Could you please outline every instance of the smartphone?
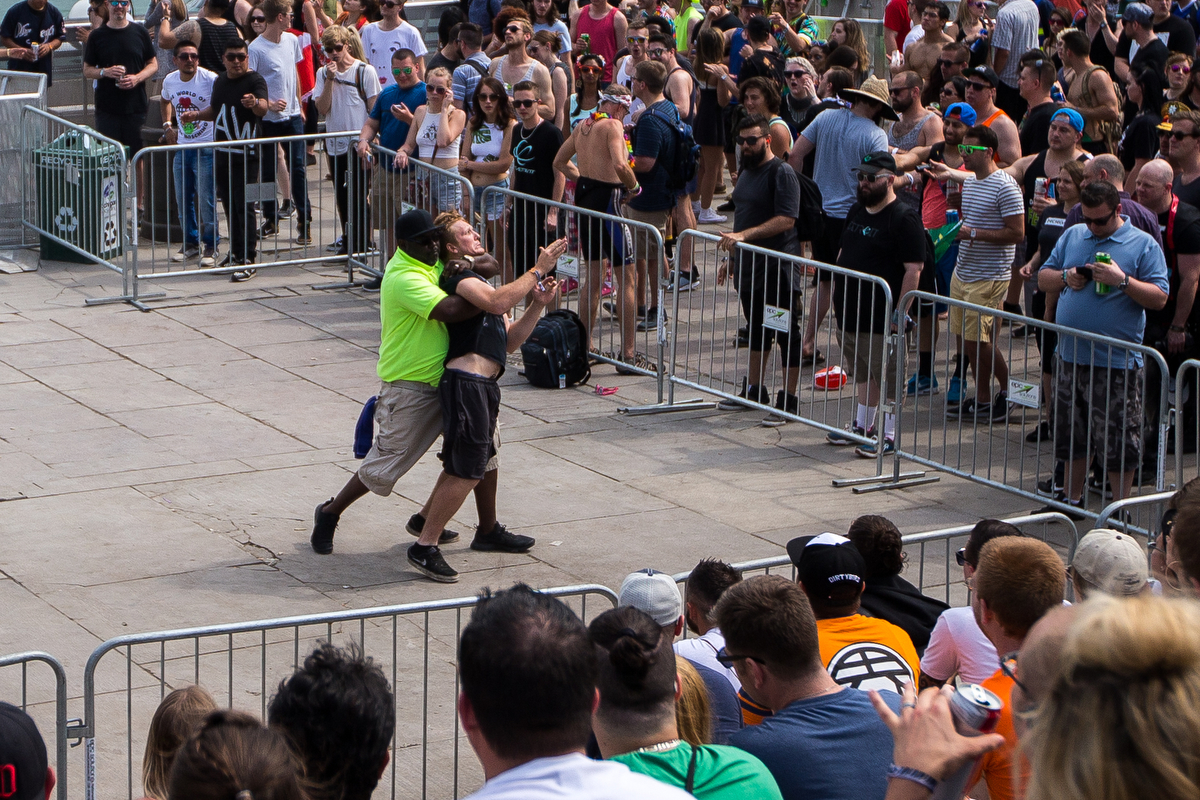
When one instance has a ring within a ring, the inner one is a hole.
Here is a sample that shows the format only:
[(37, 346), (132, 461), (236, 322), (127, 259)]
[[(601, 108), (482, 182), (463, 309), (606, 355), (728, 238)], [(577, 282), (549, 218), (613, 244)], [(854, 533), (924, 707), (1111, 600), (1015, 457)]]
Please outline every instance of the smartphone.
[(1075, 268), (1077, 273), (1084, 277), (1086, 280), (1090, 281), (1094, 280), (1093, 270), (1091, 267), (1083, 266), (1079, 266)]

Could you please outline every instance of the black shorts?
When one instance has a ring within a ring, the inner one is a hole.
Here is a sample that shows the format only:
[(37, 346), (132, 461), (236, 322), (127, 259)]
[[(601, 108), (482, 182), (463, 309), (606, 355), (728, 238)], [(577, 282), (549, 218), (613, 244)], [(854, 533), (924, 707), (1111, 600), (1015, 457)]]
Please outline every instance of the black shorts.
[(443, 446), (439, 456), (446, 474), (466, 480), (480, 480), (484, 477), (486, 464), (495, 455), (494, 436), (500, 401), (500, 390), (496, 380), (452, 369), (446, 369), (437, 388), (443, 416)]
[[(612, 258), (616, 250), (613, 239), (604, 220), (588, 215), (580, 215), (578, 223), (581, 253), (586, 261), (597, 261), (603, 258)], [(581, 177), (576, 184), (575, 202), (579, 208), (603, 213), (610, 213), (613, 191), (621, 188), (620, 184), (607, 183)]]
[[(738, 271), (738, 294), (743, 313), (749, 324), (749, 349), (754, 352), (769, 352), (773, 343), (778, 343), (784, 365), (794, 368), (801, 366), (802, 340), (789, 268), (777, 259), (757, 254), (744, 253)], [(765, 305), (770, 305), (787, 312), (788, 320), (785, 330), (765, 326)]]
[(95, 128), (101, 135), (116, 140), (128, 148), (130, 158), (143, 148), (142, 129), (145, 123), (146, 116), (145, 112), (139, 115), (113, 115), (96, 109), (95, 116)]

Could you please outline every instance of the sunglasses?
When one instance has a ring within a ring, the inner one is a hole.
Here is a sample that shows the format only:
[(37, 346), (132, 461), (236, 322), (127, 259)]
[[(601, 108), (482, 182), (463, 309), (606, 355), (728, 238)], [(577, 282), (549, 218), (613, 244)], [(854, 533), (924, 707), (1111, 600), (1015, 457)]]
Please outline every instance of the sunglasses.
[(400, 68), (392, 68), (392, 74), (398, 76), (402, 74), (407, 75), (412, 75), (414, 68), (412, 67), (404, 67)]
[(380, 5), (384, 8), (393, 8), (397, 7), (402, 4), (398, 2), (394, 2), (390, 0), (384, 0)]
[(761, 135), (755, 136), (754, 135), (748, 136), (739, 136), (735, 136), (735, 140), (738, 145), (753, 145), (766, 137)]
[(119, 8), (131, 6), (129, 0), (110, 0), (109, 5), (114, 8)]
[(957, 95), (954, 89), (951, 85), (945, 85), (941, 90), (940, 95), (958, 96)]
[(964, 156), (974, 152), (979, 152), (989, 150), (987, 146), (975, 145), (960, 144), (957, 146), (959, 154)]
[(499, 100), (499, 96), (495, 94), (486, 93), (480, 93), (478, 96), (478, 100), (481, 102), (495, 102)]
[(955, 558), (957, 563), (960, 567), (965, 566), (968, 562), (966, 561), (965, 552), (966, 548), (964, 547), (955, 552)]
[(234, 61), (236, 62), (245, 61), (248, 57), (246, 53), (227, 53), (222, 57), (227, 61)]
[(174, 60), (179, 61), (198, 61), (198, 53), (188, 53), (179, 53), (174, 56)]
[(968, 88), (979, 92), (987, 91), (993, 89), (991, 85), (986, 83), (968, 82)]
[(601, 74), (603, 70), (599, 67), (591, 66), (587, 66), (583, 67), (580, 67), (580, 72), (590, 74)]
[(655, 48), (647, 51), (649, 56), (653, 58), (660, 58), (664, 56), (666, 51), (664, 48)]
[(1117, 211), (1115, 210), (1104, 217), (1094, 218), (1090, 218), (1085, 215), (1082, 216), (1082, 220), (1085, 225), (1102, 227), (1108, 224), (1114, 217)]
[(985, 2), (975, 2), (970, 4), (976, 8), (983, 10), (987, 7)]
[(748, 659), (760, 664), (766, 664), (762, 659), (752, 656), (741, 656), (728, 653), (727, 648), (723, 647), (715, 654), (716, 661), (726, 668), (732, 668), (737, 661)]
[(881, 180), (890, 177), (895, 177), (890, 173), (883, 172), (877, 173), (869, 173), (857, 172), (857, 179), (861, 182), (874, 183), (878, 180)]
[(627, 36), (627, 43), (629, 44), (644, 43), (648, 41), (648, 37), (634, 36)]
[(900, 88), (894, 88), (889, 90), (889, 95), (894, 97), (899, 95), (903, 92), (909, 91), (911, 87), (902, 87)]
[(512, 25), (505, 28), (505, 33), (523, 33), (523, 27)]
[(327, 46), (323, 48), (325, 53), (329, 55), (342, 52), (344, 48), (344, 45), (340, 45)]
[(1021, 688), (1022, 692), (1029, 696), (1029, 691), (1019, 679), (1017, 674), (1018, 666), (1018, 653), (1014, 651), (1005, 655), (1000, 658), (1000, 666), (1003, 674), (1012, 680), (1017, 687)]
[(265, 16), (251, 16), (250, 20), (252, 24), (261, 23), (265, 24)]
[(788, 79), (794, 78), (798, 80), (807, 74), (803, 71), (797, 70), (789, 70), (784, 72), (785, 78)]
[(1170, 66), (1171, 71), (1176, 73), (1189, 74), (1191, 70), (1189, 66), (1184, 64), (1174, 64)]
[(446, 88), (442, 87), (427, 85), (426, 88), (427, 93), (438, 95), (444, 95), (448, 92)]
[(1176, 141), (1181, 141), (1186, 138), (1193, 137), (1191, 138), (1197, 137), (1200, 133), (1197, 132), (1187, 133), (1179, 131), (1171, 131), (1170, 136)]
[(517, 108), (530, 108), (536, 105), (536, 101), (531, 99), (524, 100), (513, 100), (512, 105)]

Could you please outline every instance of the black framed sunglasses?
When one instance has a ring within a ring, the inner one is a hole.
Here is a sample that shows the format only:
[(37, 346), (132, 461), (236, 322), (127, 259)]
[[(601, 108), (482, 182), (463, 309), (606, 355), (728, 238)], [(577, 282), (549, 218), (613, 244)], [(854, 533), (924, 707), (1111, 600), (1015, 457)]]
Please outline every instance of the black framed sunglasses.
[(878, 180), (880, 180), (894, 176), (890, 173), (883, 172), (877, 173), (873, 173), (857, 172), (857, 179), (861, 182), (874, 183)]
[(726, 668), (732, 668), (737, 661), (744, 660), (750, 660), (765, 665), (765, 661), (755, 656), (730, 654), (725, 646), (715, 654), (716, 661)]
[(735, 140), (738, 145), (753, 145), (766, 137), (761, 135), (755, 136), (754, 135), (748, 136), (742, 136), (740, 135), (735, 137)]
[(249, 56), (245, 53), (227, 53), (222, 57), (227, 61), (234, 61), (236, 62), (245, 61)]
[(965, 554), (966, 548), (964, 547), (955, 552), (955, 557), (956, 561), (959, 566), (962, 567), (968, 564)]
[(1200, 132), (1194, 132), (1188, 133), (1180, 131), (1176, 131), (1172, 130), (1169, 135), (1176, 141), (1182, 141), (1186, 138), (1193, 138), (1200, 136)]
[(250, 21), (252, 24), (257, 23), (265, 23), (265, 16), (260, 15), (250, 16)]
[(325, 53), (329, 55), (342, 52), (344, 48), (344, 45), (338, 44), (337, 45), (327, 46), (323, 48)]
[(512, 105), (517, 108), (530, 108), (536, 105), (536, 101), (531, 99), (527, 99), (523, 100), (512, 100)]
[(1085, 225), (1102, 227), (1110, 223), (1116, 214), (1116, 210), (1114, 210), (1104, 217), (1095, 218), (1091, 218), (1085, 215), (1082, 216), (1082, 220)]
[(1004, 675), (1012, 680), (1016, 686), (1020, 688), (1028, 698), (1030, 693), (1026, 686), (1021, 682), (1018, 676), (1018, 651), (1013, 651), (1000, 657), (1000, 668)]

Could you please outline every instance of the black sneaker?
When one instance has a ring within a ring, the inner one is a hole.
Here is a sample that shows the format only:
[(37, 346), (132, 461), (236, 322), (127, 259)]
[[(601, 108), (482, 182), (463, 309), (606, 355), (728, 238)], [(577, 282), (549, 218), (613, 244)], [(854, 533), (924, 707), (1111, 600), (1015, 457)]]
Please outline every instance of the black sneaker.
[(1048, 421), (1041, 421), (1036, 428), (1026, 435), (1025, 441), (1029, 443), (1037, 443), (1043, 441), (1051, 441), (1052, 435)]
[[(746, 378), (742, 378), (742, 389), (738, 392), (737, 397), (765, 405), (770, 405), (770, 391), (764, 387), (756, 385), (746, 386)], [(736, 400), (726, 398), (719, 401), (717, 407), (722, 410), (731, 410), (735, 411), (746, 410), (748, 406)]]
[(1074, 501), (1067, 499), (1065, 492), (1059, 491), (1052, 498), (1058, 502), (1079, 510), (1080, 511), (1067, 510), (1051, 505), (1046, 505), (1033, 513), (1062, 513), (1074, 521), (1080, 521), (1086, 518), (1086, 514), (1082, 513), (1083, 505), (1083, 501)]
[(321, 503), (316, 507), (314, 519), (314, 526), (310, 541), (313, 550), (318, 554), (327, 555), (333, 553), (333, 537), (340, 517), (336, 514), (325, 512), (324, 507), (333, 500), (332, 496), (328, 501)]
[(244, 268), (233, 272), (231, 276), (231, 282), (244, 282), (251, 279), (256, 275), (257, 271), (254, 267), (245, 267)]
[(656, 307), (652, 307), (647, 310), (644, 318), (637, 323), (636, 329), (639, 333), (657, 329), (660, 314), (664, 322), (667, 320), (667, 313)]
[(791, 414), (799, 415), (799, 399), (797, 395), (788, 393), (784, 390), (778, 390), (776, 394), (775, 408)]
[[(419, 537), (423, 531), (425, 519), (419, 512), (411, 516), (408, 521), (405, 528), (409, 534)], [(449, 529), (443, 529), (438, 541), (439, 544), (444, 544), (456, 541), (460, 538), (460, 533)]]
[(423, 546), (419, 544), (412, 544), (407, 552), (407, 560), (417, 570), (434, 581), (445, 583), (453, 583), (458, 581), (459, 577), (458, 573), (448, 565), (437, 546)]
[(295, 205), (290, 199), (282, 202), (277, 213), (279, 218), (289, 218), (293, 216), (295, 212)]
[(740, 348), (748, 347), (749, 343), (749, 329), (747, 325), (743, 327), (739, 328), (735, 340), (735, 347)]
[(277, 234), (277, 227), (274, 221), (267, 220), (263, 222), (260, 228), (259, 233), (262, 238), (268, 238)]
[(501, 523), (497, 522), (489, 533), (484, 534), (477, 527), (475, 535), (470, 545), (470, 549), (487, 552), (525, 553), (534, 546), (536, 540), (532, 537), (511, 533)]
[(362, 290), (369, 292), (376, 292), (380, 291), (382, 282), (382, 276), (372, 278), (362, 283)]
[(735, 211), (735, 202), (731, 199), (717, 206), (717, 212), (730, 212)]

